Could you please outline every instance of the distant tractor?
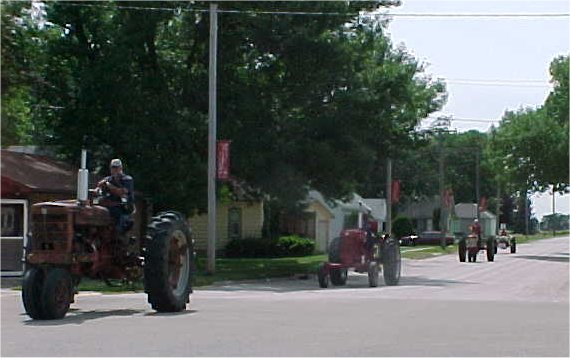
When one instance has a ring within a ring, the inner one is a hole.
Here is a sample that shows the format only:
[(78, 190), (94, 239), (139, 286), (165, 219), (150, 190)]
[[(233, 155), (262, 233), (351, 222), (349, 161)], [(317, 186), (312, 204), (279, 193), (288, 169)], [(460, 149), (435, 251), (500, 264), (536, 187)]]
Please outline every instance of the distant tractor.
[(497, 248), (501, 249), (505, 249), (509, 248), (512, 254), (516, 253), (516, 238), (512, 235), (508, 234), (505, 224), (501, 224), (501, 231), (500, 229), (499, 234), (496, 238), (496, 246), (495, 253), (497, 252)]
[[(24, 261), (26, 266), (22, 286), (22, 297), (25, 310), (30, 317), (37, 320), (59, 319), (64, 317), (69, 309), (81, 278), (101, 279), (109, 282), (113, 279), (131, 282), (144, 277), (144, 287), (152, 308), (159, 312), (174, 312), (184, 310), (189, 302), (194, 252), (190, 229), (183, 215), (173, 211), (163, 212), (152, 218), (145, 237), (126, 237), (119, 232), (109, 210), (104, 205), (107, 194), (101, 190), (94, 191), (88, 196), (88, 173), (86, 169), (86, 152), (82, 151), (82, 167), (78, 174), (78, 200), (38, 203), (31, 207), (31, 236), (25, 251)], [(125, 224), (132, 226), (132, 221)]]
[(341, 231), (340, 236), (333, 239), (329, 247), (329, 261), (320, 265), (317, 274), (320, 288), (328, 288), (329, 282), (336, 286), (341, 286), (346, 284), (348, 276), (348, 270), (352, 268), (357, 272), (368, 274), (368, 282), (370, 287), (378, 287), (379, 274), (382, 270), (386, 285), (397, 285), (400, 279), (401, 267), (401, 261), (399, 241), (387, 235), (379, 235), (378, 230), (378, 222), (371, 217), (371, 209), (360, 201), (356, 228), (347, 228)]
[(479, 251), (484, 250), (486, 251), (486, 257), (488, 262), (493, 262), (496, 251), (495, 239), (493, 237), (489, 237), (484, 240), (479, 238), (479, 235), (473, 232), (473, 230), (471, 227), (471, 233), (465, 237), (460, 237), (458, 244), (458, 254), (460, 262), (465, 262), (467, 257), (468, 262), (476, 262)]

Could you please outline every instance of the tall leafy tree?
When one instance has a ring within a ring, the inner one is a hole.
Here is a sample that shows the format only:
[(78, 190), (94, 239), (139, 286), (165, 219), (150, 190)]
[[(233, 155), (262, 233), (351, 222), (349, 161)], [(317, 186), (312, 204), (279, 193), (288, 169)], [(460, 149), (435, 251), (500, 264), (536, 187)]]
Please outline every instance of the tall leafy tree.
[[(385, 156), (412, 142), (414, 129), (419, 119), (439, 108), (445, 99), (443, 85), (422, 76), (423, 66), (405, 51), (391, 45), (380, 23), (357, 21), (354, 13), (396, 3), (391, 1), (376, 2), (296, 2), (222, 3), (220, 8), (240, 11), (220, 14), (218, 89), (219, 137), (232, 140), (232, 173), (286, 207), (304, 197), (308, 186), (318, 189), (330, 197), (341, 197), (356, 189), (373, 192)], [(209, 22), (205, 13), (190, 11), (186, 2), (55, 2), (47, 4), (47, 14), (55, 35), (47, 44), (45, 65), (42, 74), (51, 87), (41, 89), (37, 98), (50, 105), (42, 108), (43, 142), (58, 144), (69, 159), (77, 159), (80, 147), (87, 147), (92, 154), (91, 167), (104, 173), (109, 158), (117, 156), (124, 158), (127, 171), (135, 176), (138, 189), (152, 196), (157, 207), (173, 207), (187, 212), (206, 207), (208, 52)], [(266, 10), (329, 12), (332, 16), (260, 14)], [(207, 9), (207, 4), (196, 3), (190, 9)]]
[(493, 165), (497, 174), (515, 190), (543, 190), (552, 184), (561, 189), (569, 184), (568, 172), (569, 168), (568, 143), (568, 110), (569, 106), (568, 87), (568, 57), (561, 57), (554, 60), (551, 65), (551, 73), (554, 86), (544, 105), (536, 109), (524, 109), (506, 112), (490, 144), (489, 149), (493, 158)]

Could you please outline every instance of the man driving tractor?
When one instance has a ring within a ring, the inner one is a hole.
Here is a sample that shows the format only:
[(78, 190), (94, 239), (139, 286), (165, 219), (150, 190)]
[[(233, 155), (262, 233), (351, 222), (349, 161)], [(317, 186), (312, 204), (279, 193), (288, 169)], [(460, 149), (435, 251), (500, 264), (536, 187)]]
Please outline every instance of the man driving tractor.
[(478, 247), (481, 247), (481, 226), (478, 219), (475, 219), (471, 228), (472, 233), (476, 235), (477, 235), (477, 241)]
[(97, 188), (101, 190), (105, 196), (105, 200), (101, 204), (108, 208), (110, 214), (115, 221), (116, 229), (119, 234), (123, 234), (127, 232), (132, 224), (130, 217), (134, 210), (134, 191), (133, 178), (123, 173), (123, 167), (120, 159), (113, 159), (110, 164), (111, 175), (106, 177), (97, 184)]

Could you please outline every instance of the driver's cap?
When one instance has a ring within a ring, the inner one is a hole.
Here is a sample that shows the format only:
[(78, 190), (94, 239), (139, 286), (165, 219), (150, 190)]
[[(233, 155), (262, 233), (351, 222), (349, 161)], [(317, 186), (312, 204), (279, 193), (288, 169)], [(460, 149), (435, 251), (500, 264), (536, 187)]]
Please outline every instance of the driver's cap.
[(120, 159), (112, 159), (110, 165), (110, 167), (122, 167), (122, 163)]

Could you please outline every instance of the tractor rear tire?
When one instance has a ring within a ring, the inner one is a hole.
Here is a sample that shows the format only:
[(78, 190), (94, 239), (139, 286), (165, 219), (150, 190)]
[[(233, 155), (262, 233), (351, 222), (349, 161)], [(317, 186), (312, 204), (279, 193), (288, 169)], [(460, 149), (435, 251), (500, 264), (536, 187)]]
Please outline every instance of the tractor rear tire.
[(341, 263), (340, 258), (341, 243), (341, 239), (340, 237), (336, 237), (330, 242), (329, 249), (329, 262), (334, 263)]
[(512, 254), (516, 253), (516, 241), (514, 238), (511, 242), (510, 247), (510, 251)]
[(369, 287), (376, 287), (378, 286), (379, 276), (379, 268), (377, 263), (373, 261), (372, 260), (369, 264), (368, 269), (368, 275)]
[(400, 278), (401, 272), (401, 256), (399, 243), (397, 239), (391, 238), (386, 239), (382, 248), (383, 270), (383, 275), (385, 284), (389, 286), (393, 286), (398, 284)]
[(44, 272), (40, 267), (32, 266), (27, 268), (24, 274), (22, 284), (22, 298), (24, 307), (27, 314), (31, 319), (39, 320), (44, 319), (44, 316), (41, 305), (42, 300), (41, 295), (44, 282)]
[(466, 243), (465, 239), (461, 239), (458, 244), (458, 249), (459, 261), (461, 262), (465, 262), (466, 260), (466, 251), (467, 251), (466, 247)]
[(59, 268), (50, 268), (47, 272), (42, 290), (42, 309), (43, 319), (60, 319), (65, 316), (69, 309), (73, 294), (73, 285), (71, 273), (67, 269)]
[(326, 272), (325, 265), (323, 264), (321, 264), (318, 269), (317, 274), (319, 285), (319, 287), (323, 288), (327, 288), (328, 286), (328, 284), (329, 278)]
[(341, 286), (345, 285), (347, 281), (348, 271), (346, 268), (336, 268), (330, 270), (330, 279), (331, 283), (335, 286)]
[(487, 240), (486, 250), (487, 256), (487, 261), (492, 262), (494, 261), (495, 251), (495, 240), (491, 238)]
[(191, 284), (194, 260), (193, 242), (190, 229), (183, 215), (178, 212), (171, 211), (161, 213), (153, 218), (147, 229), (147, 241), (145, 251), (144, 276), (144, 285), (148, 300), (153, 309), (159, 312), (178, 312), (184, 310), (189, 302), (192, 291)]

